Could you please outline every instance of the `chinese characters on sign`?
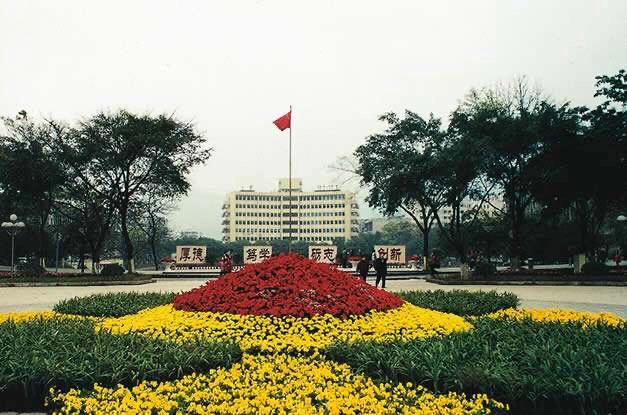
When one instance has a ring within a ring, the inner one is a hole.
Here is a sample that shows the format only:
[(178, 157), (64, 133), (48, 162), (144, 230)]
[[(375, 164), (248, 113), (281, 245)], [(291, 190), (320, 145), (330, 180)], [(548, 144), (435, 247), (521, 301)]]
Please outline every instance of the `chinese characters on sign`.
[(176, 264), (201, 264), (206, 262), (206, 256), (207, 246), (176, 246)]
[(244, 246), (243, 251), (244, 264), (263, 262), (262, 261), (271, 257), (272, 255), (272, 246)]
[(337, 246), (323, 245), (319, 245), (317, 246), (309, 246), (309, 258), (317, 262), (334, 264), (337, 256)]
[(375, 245), (374, 249), (378, 257), (383, 258), (387, 258), (387, 264), (406, 264), (406, 254), (404, 245), (393, 245), (389, 246), (379, 245)]

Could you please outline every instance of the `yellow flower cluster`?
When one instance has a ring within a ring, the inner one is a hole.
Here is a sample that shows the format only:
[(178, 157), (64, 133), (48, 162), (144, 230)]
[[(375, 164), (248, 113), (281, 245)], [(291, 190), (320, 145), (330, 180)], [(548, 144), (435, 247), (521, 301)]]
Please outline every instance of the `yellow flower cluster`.
[(0, 323), (7, 321), (19, 322), (41, 318), (46, 319), (53, 318), (57, 313), (50, 311), (28, 311), (24, 312), (0, 313)]
[(170, 305), (144, 310), (136, 314), (117, 318), (104, 319), (97, 327), (116, 333), (136, 332), (155, 337), (175, 340), (181, 342), (198, 337), (219, 338), (230, 338), (237, 342), (243, 350), (258, 350), (264, 352), (311, 352), (325, 347), (335, 341), (353, 342), (358, 341), (369, 341), (384, 342), (396, 339), (410, 340), (448, 334), (454, 331), (470, 330), (473, 326), (461, 317), (454, 315), (421, 308), (409, 304), (405, 304), (401, 307), (383, 312), (373, 312), (343, 320), (329, 315), (319, 315), (308, 318), (260, 316), (204, 312), (191, 312), (176, 310)]
[(498, 319), (506, 318), (519, 320), (530, 319), (540, 322), (552, 322), (567, 323), (574, 322), (583, 324), (584, 326), (593, 325), (599, 322), (612, 326), (617, 326), (625, 324), (625, 320), (611, 313), (596, 313), (590, 312), (559, 309), (518, 309), (508, 308), (510, 309), (500, 310), (494, 313), (488, 315), (489, 318)]
[(89, 316), (85, 316), (66, 314), (56, 312), (52, 311), (27, 311), (24, 312), (0, 313), (0, 324), (7, 321), (20, 322), (31, 320), (40, 319), (54, 319), (52, 318), (77, 320), (86, 319), (96, 321), (100, 320), (100, 318)]
[(245, 355), (240, 363), (234, 365), (229, 369), (215, 369), (206, 374), (193, 374), (171, 382), (145, 382), (131, 388), (124, 387), (106, 388), (95, 385), (93, 392), (86, 395), (77, 390), (71, 390), (66, 394), (52, 392), (52, 400), (59, 409), (55, 414), (136, 414), (140, 413), (173, 414), (331, 414), (485, 414), (497, 410), (508, 410), (506, 406), (483, 395), (474, 395), (468, 398), (463, 394), (434, 395), (422, 387), (409, 384), (402, 385), (378, 384), (365, 376), (353, 374), (348, 365), (306, 357), (295, 357), (287, 355)]

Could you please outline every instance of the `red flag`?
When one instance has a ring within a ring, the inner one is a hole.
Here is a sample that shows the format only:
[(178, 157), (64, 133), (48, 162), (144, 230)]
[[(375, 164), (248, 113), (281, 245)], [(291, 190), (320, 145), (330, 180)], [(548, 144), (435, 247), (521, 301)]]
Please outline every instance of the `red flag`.
[(278, 128), (282, 131), (288, 128), (291, 128), (291, 111), (272, 122), (276, 125), (277, 129)]

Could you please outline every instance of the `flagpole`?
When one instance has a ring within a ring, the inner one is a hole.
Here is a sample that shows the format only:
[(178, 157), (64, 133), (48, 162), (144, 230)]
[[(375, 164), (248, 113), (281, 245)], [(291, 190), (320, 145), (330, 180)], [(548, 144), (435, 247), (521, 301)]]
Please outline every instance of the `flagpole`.
[(290, 121), (289, 144), (289, 185), (288, 183), (289, 189), (289, 217), (288, 224), (289, 222), (288, 235), (288, 253), (291, 253), (292, 235), (292, 173), (292, 128), (293, 122), (292, 111), (292, 107), (290, 104)]

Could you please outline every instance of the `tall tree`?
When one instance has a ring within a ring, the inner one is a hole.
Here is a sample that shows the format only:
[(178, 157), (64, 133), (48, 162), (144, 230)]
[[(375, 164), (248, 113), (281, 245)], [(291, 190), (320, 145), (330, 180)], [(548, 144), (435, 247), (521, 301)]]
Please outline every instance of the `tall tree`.
[(627, 105), (626, 101), (627, 75), (624, 70), (613, 76), (597, 76), (597, 96), (605, 100), (594, 109), (545, 106), (544, 111), (545, 119), (544, 124), (545, 138), (543, 152), (531, 166), (534, 196), (549, 214), (571, 217), (578, 230), (578, 245), (574, 248), (592, 258), (601, 241), (602, 230), (610, 216), (627, 203), (627, 197), (621, 189), (627, 188)]
[[(447, 132), (446, 138), (443, 142), (435, 158), (431, 179), (435, 187), (440, 189), (442, 197), (442, 204), (433, 206), (434, 218), (440, 231), (439, 233), (453, 249), (463, 265), (467, 263), (467, 252), (469, 248), (469, 229), (473, 227), (484, 207), (493, 195), (494, 184), (487, 185), (482, 173), (484, 148), (481, 140), (474, 140), (459, 132), (453, 122)], [(440, 214), (439, 206), (445, 206), (448, 212), (448, 220), (444, 221)], [(467, 273), (469, 269), (463, 268), (462, 272)]]
[(191, 187), (187, 177), (192, 167), (205, 162), (210, 155), (211, 149), (202, 147), (206, 140), (197, 132), (191, 123), (181, 122), (171, 116), (161, 115), (155, 117), (148, 115), (136, 115), (123, 110), (116, 113), (100, 113), (82, 122), (72, 136), (72, 141), (66, 150), (71, 151), (76, 155), (74, 175), (80, 184), (103, 196), (112, 195), (114, 204), (119, 214), (120, 228), (129, 271), (134, 273), (134, 248), (129, 232), (129, 213), (134, 203), (148, 192), (154, 192), (163, 197), (170, 198), (186, 194)]
[(522, 226), (525, 221), (526, 212), (532, 202), (531, 182), (528, 173), (529, 162), (541, 152), (543, 132), (541, 122), (543, 108), (551, 104), (538, 90), (531, 88), (525, 78), (520, 78), (507, 87), (490, 89), (474, 90), (466, 97), (466, 101), (454, 111), (451, 122), (457, 131), (472, 140), (480, 140), (485, 144), (483, 157), (486, 177), (492, 182), (496, 184), (504, 199), (511, 228), (511, 237), (510, 252), (513, 268), (519, 268), (521, 255)]
[(54, 202), (54, 209), (55, 221), (65, 224), (67, 232), (81, 238), (89, 249), (92, 261), (92, 273), (98, 273), (102, 253), (107, 239), (110, 235), (112, 226), (115, 219), (115, 209), (112, 198), (106, 197), (88, 188), (77, 188), (73, 180), (67, 180), (64, 191)]
[(66, 179), (66, 174), (51, 143), (58, 141), (58, 131), (54, 129), (46, 122), (35, 122), (29, 119), (26, 111), (21, 111), (16, 119), (3, 118), (5, 133), (0, 136), (0, 189), (12, 199), (12, 208), (20, 210), (27, 221), (36, 226), (37, 230), (37, 252), (41, 265), (45, 265), (45, 259), (47, 255), (48, 237), (46, 229), (55, 198)]
[(135, 203), (130, 213), (130, 221), (133, 227), (137, 228), (145, 238), (155, 270), (159, 269), (159, 262), (162, 256), (161, 247), (163, 241), (171, 236), (168, 226), (167, 216), (174, 208), (174, 200), (162, 196), (160, 192), (154, 190), (146, 193), (141, 200)]
[(434, 222), (436, 212), (444, 204), (444, 193), (442, 187), (433, 179), (437, 165), (437, 154), (441, 147), (446, 134), (441, 127), (441, 121), (431, 115), (427, 121), (412, 111), (406, 111), (403, 119), (392, 113), (385, 114), (379, 118), (388, 125), (383, 133), (368, 137), (366, 143), (358, 147), (354, 153), (359, 163), (357, 171), (362, 181), (369, 189), (367, 200), (370, 206), (377, 208), (386, 215), (392, 215), (400, 210), (412, 218), (422, 235), (423, 256), (427, 257), (429, 253), (429, 233)]

